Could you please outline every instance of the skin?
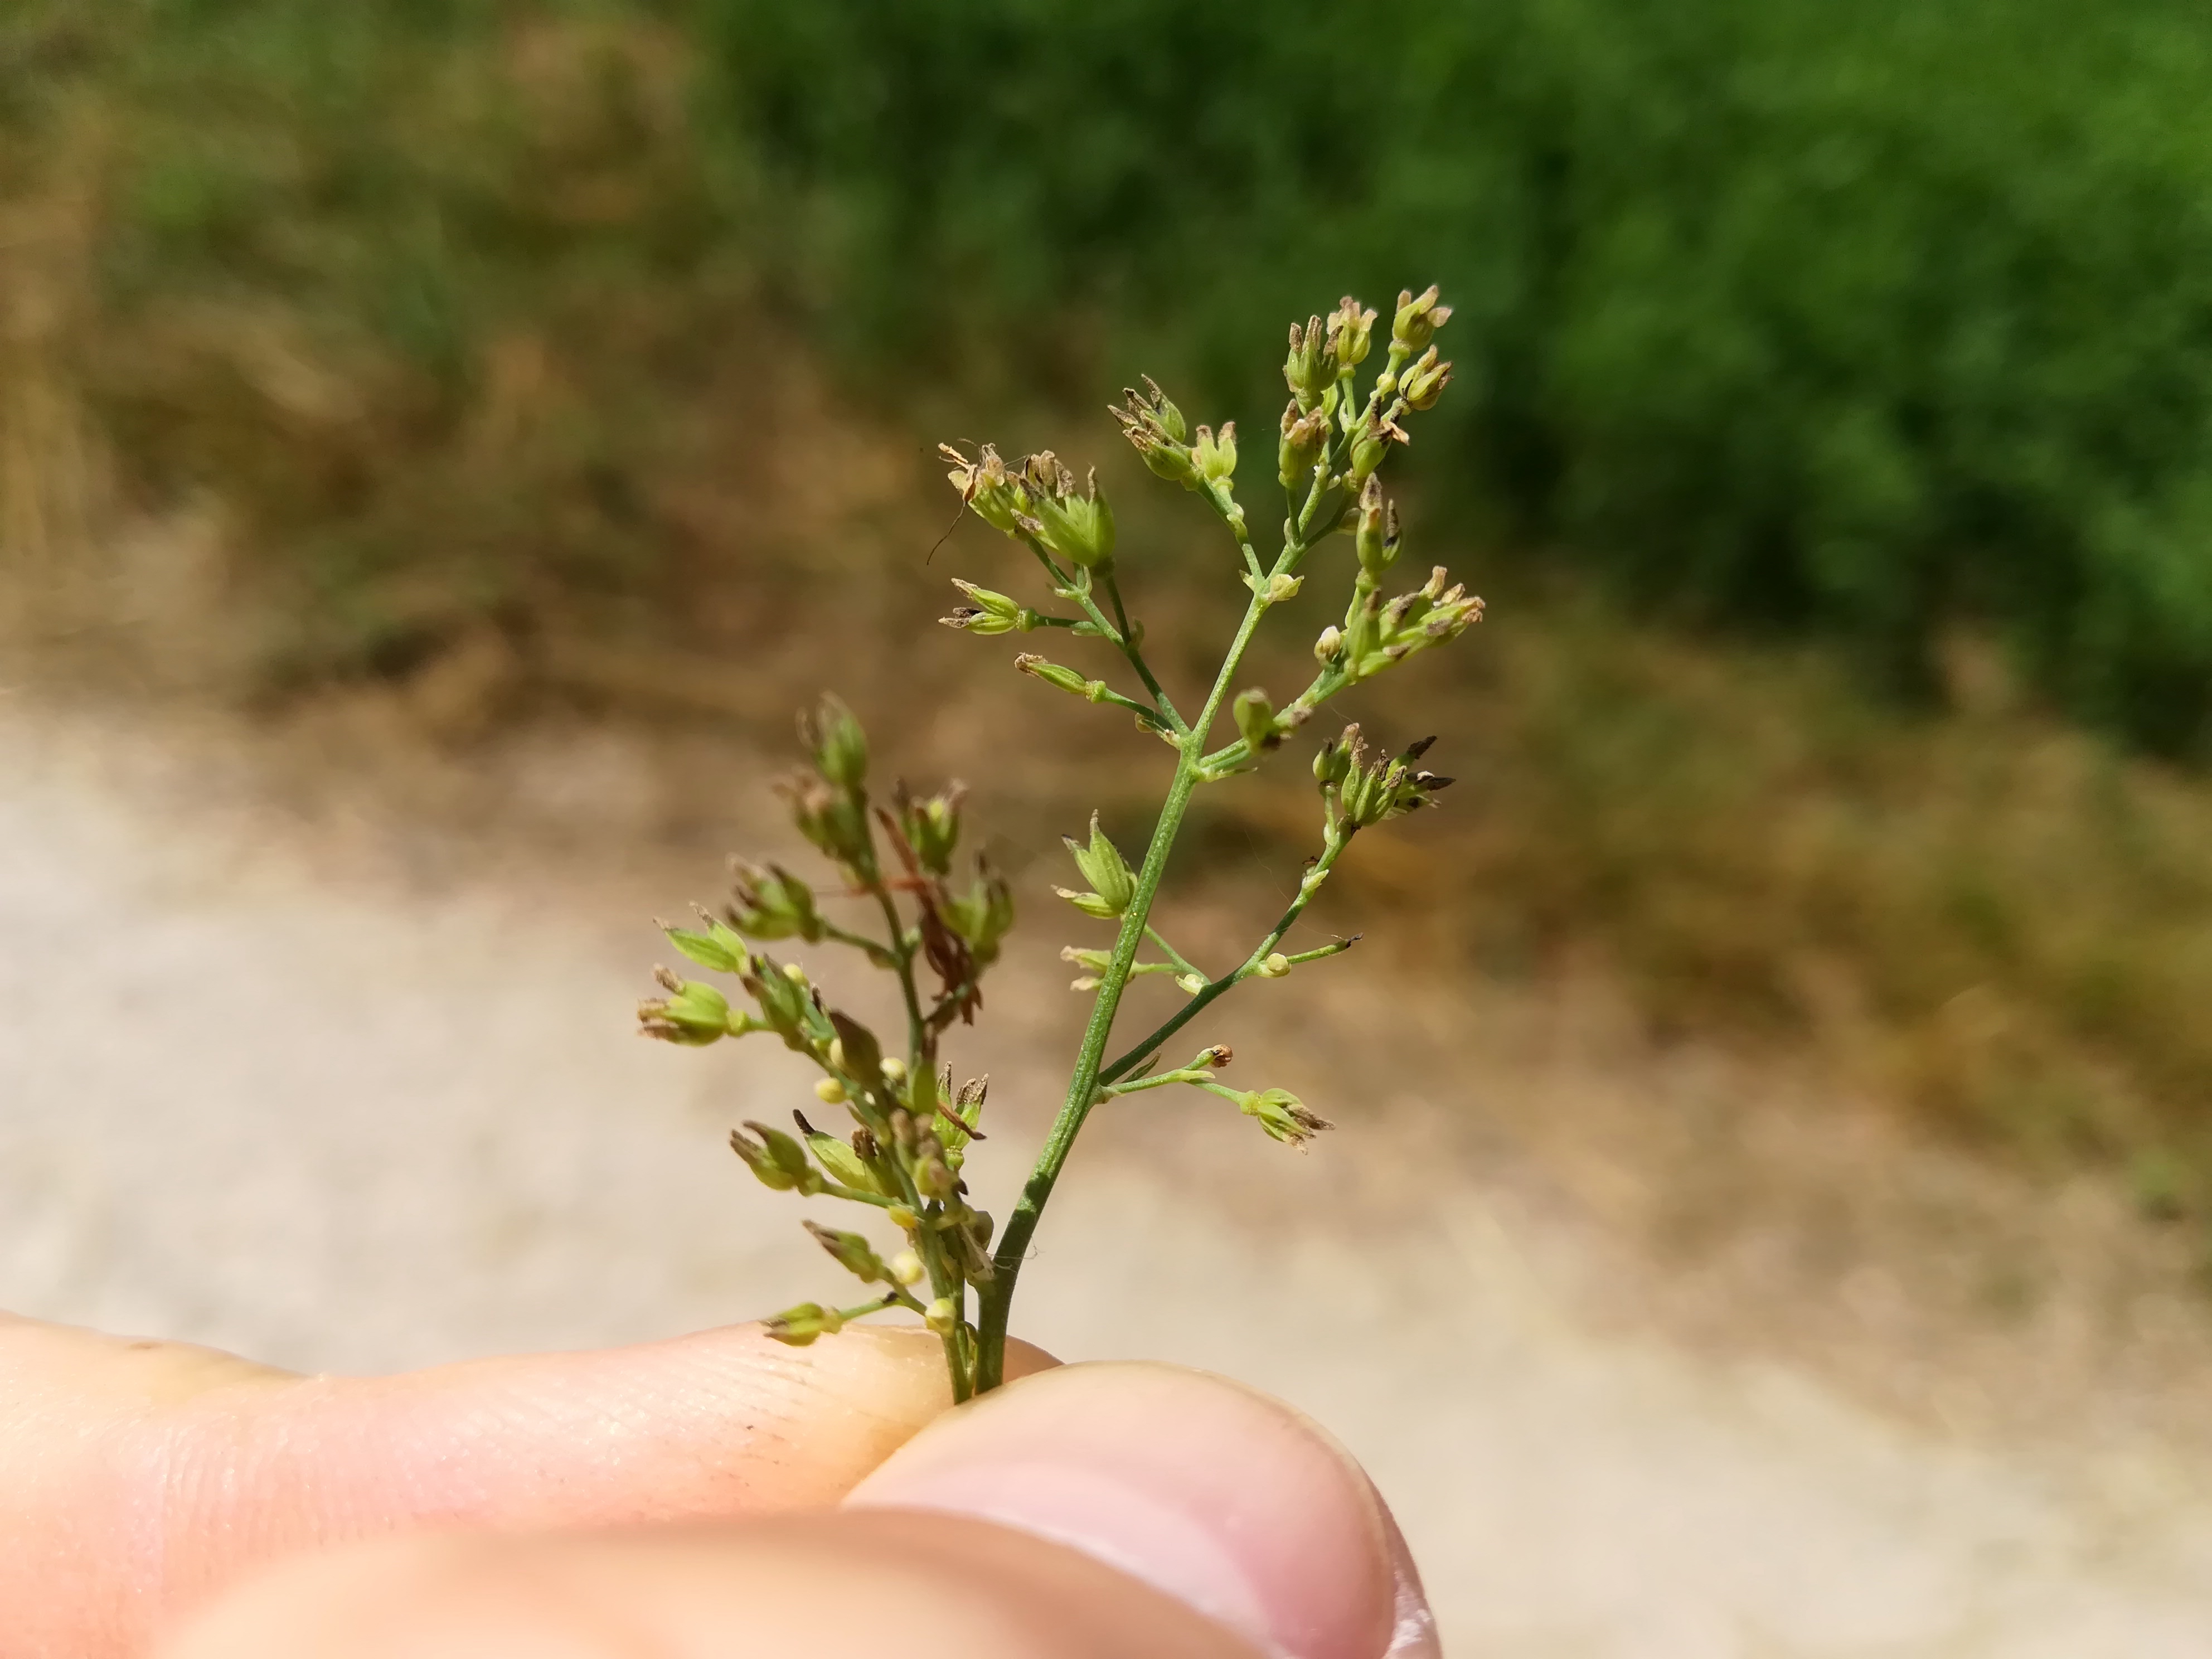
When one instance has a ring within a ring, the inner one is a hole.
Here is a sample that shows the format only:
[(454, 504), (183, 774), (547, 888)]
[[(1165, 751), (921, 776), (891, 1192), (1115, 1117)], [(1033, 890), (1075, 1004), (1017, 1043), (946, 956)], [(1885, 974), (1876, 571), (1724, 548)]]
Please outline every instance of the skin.
[(602, 1656), (881, 1655), (890, 1632), (902, 1659), (1283, 1654), (1299, 1659), (1413, 1659), (1437, 1650), (1402, 1540), (1363, 1474), (1321, 1431), (1265, 1396), (1200, 1374), (1136, 1364), (1064, 1367), (1025, 1349), (1006, 1389), (951, 1411), (937, 1342), (918, 1333), (858, 1329), (794, 1350), (745, 1327), (607, 1352), (493, 1359), (386, 1378), (301, 1377), (185, 1345), (134, 1341), (0, 1316), (0, 1659), (276, 1659), (385, 1655), (596, 1659)]

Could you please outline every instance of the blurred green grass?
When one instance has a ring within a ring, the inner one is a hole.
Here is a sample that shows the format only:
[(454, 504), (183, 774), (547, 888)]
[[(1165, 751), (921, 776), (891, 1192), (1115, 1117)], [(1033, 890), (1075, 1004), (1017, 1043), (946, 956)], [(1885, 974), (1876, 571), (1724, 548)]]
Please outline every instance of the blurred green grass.
[[(404, 685), (450, 705), (560, 694), (753, 718), (780, 708), (793, 658), (866, 682), (925, 602), (912, 554), (937, 531), (921, 434), (1050, 433), (1142, 366), (1267, 431), (1279, 318), (1438, 276), (1451, 290), (1458, 413), (1411, 456), (1443, 557), (1478, 568), (1502, 601), (1429, 724), (1473, 734), (1455, 810), (1364, 879), (1432, 914), (1437, 959), (1510, 974), (1595, 952), (1663, 1027), (1814, 1044), (1873, 1091), (2039, 1155), (2120, 1161), (2155, 1208), (2203, 1211), (2211, 1166), (2212, 788), (2105, 742), (2201, 760), (2212, 693), (2212, 242), (2207, 18), (2170, 0), (1817, 5), (1808, 0), (1528, 0), (1341, 9), (1030, 0), (581, 0), (523, 5), (441, 0), (333, 9), (296, 0), (24, 0), (0, 19), (0, 530), (21, 629), (117, 635), (112, 661), (183, 652), (184, 670), (265, 701), (339, 681)], [(1291, 806), (1255, 791), (1246, 817), (1290, 833)], [(1170, 580), (1189, 549), (1166, 538), (1146, 574)]]

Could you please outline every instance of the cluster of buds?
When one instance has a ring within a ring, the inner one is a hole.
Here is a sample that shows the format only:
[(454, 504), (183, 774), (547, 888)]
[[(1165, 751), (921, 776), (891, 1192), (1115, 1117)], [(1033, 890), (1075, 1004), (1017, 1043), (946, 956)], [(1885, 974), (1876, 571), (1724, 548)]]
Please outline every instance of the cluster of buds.
[(729, 927), (743, 937), (764, 940), (795, 938), (811, 944), (823, 938), (823, 926), (811, 887), (778, 865), (762, 866), (733, 856), (730, 862), (733, 880), (732, 898), (724, 914)]
[(1316, 640), (1316, 657), (1348, 685), (1365, 680), (1423, 649), (1455, 638), (1481, 617), (1485, 607), (1481, 597), (1467, 593), (1462, 584), (1448, 586), (1448, 572), (1438, 565), (1423, 587), (1385, 603), (1371, 585), (1358, 595), (1342, 628), (1330, 627)]
[(956, 607), (939, 621), (945, 626), (983, 637), (1013, 632), (1030, 632), (1048, 625), (1045, 618), (1035, 610), (1022, 605), (1010, 597), (956, 578), (953, 582), (972, 602)]
[(1346, 726), (1340, 738), (1325, 744), (1314, 761), (1313, 772), (1323, 794), (1330, 832), (1344, 836), (1434, 804), (1434, 795), (1455, 781), (1419, 769), (1416, 765), (1436, 739), (1425, 737), (1394, 758), (1370, 757), (1357, 723)]
[(1187, 441), (1190, 434), (1182, 412), (1151, 377), (1146, 376), (1143, 391), (1125, 387), (1123, 404), (1109, 410), (1149, 470), (1158, 476), (1192, 489), (1198, 489), (1201, 472)]
[(763, 1027), (750, 1016), (732, 1008), (726, 996), (714, 987), (702, 981), (687, 981), (664, 967), (656, 969), (654, 977), (666, 995), (641, 1001), (637, 1012), (641, 1033), (653, 1038), (689, 1046), (705, 1046), (727, 1036), (742, 1036)]
[(1094, 471), (1080, 489), (1073, 472), (1049, 451), (1036, 452), (1010, 468), (993, 446), (985, 444), (973, 461), (949, 445), (940, 445), (940, 453), (951, 465), (947, 477), (977, 514), (1007, 535), (1020, 536), (1079, 569), (1094, 569), (1110, 564), (1115, 547), (1115, 526), (1110, 506), (1098, 489)]

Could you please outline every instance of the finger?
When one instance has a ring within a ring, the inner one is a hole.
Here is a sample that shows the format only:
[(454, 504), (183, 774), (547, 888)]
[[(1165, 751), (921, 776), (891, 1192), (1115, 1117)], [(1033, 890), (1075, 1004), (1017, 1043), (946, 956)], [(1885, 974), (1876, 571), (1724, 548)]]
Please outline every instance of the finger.
[(161, 1649), (160, 1659), (732, 1659), (805, 1655), (815, 1659), (1258, 1659), (1253, 1650), (1221, 1625), (1077, 1552), (1033, 1536), (957, 1517), (879, 1510), (724, 1527), (544, 1538), (422, 1537), (295, 1562), (231, 1596)]
[[(63, 1651), (92, 1656), (133, 1650), (160, 1612), (188, 1604), (267, 1559), (313, 1545), (436, 1524), (514, 1528), (738, 1516), (830, 1504), (950, 1401), (939, 1344), (924, 1333), (860, 1328), (799, 1350), (771, 1341), (754, 1325), (614, 1351), (485, 1360), (377, 1380), (295, 1376), (184, 1345), (134, 1342), (26, 1321), (0, 1322), (0, 1396), (10, 1402), (0, 1443), (0, 1656)], [(1022, 1365), (1051, 1363), (1029, 1350)]]
[(1040, 1374), (936, 1419), (860, 1482), (846, 1501), (848, 1508), (892, 1506), (958, 1513), (1030, 1531), (1082, 1550), (1203, 1610), (1270, 1652), (1309, 1659), (1424, 1659), (1438, 1652), (1433, 1621), (1404, 1540), (1363, 1472), (1323, 1431), (1280, 1403), (1220, 1378), (1161, 1366), (1117, 1364), (1074, 1365)]

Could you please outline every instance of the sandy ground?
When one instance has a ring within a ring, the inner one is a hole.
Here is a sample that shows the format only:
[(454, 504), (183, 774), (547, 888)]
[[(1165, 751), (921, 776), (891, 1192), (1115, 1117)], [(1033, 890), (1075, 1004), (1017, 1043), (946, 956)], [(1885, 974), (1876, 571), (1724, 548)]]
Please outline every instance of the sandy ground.
[[(1426, 1567), (1450, 1652), (1599, 1659), (2212, 1656), (2212, 1461), (2202, 1398), (2212, 1354), (2182, 1255), (2092, 1184), (2038, 1189), (1910, 1140), (1777, 1069), (1639, 1044), (1596, 997), (1481, 991), (1408, 979), (1275, 1006), (1276, 1042), (1311, 1050), (1328, 1028), (1429, 1056), (1386, 1083), (1310, 1158), (1279, 1153), (1237, 1121), (1164, 1109), (1104, 1125), (1079, 1156), (1024, 1285), (1025, 1332), (1069, 1358), (1142, 1353), (1235, 1372), (1334, 1425), (1376, 1473)], [(379, 1370), (517, 1346), (605, 1343), (731, 1320), (833, 1287), (789, 1200), (750, 1187), (719, 1144), (735, 1119), (779, 1116), (801, 1093), (781, 1055), (731, 1047), (697, 1055), (635, 1041), (627, 1015), (656, 950), (645, 918), (706, 887), (647, 859), (585, 876), (541, 846), (443, 840), (371, 811), (288, 805), (241, 739), (55, 712), (17, 694), (0, 705), (0, 1304), (34, 1315), (216, 1343), (302, 1368)], [(604, 814), (646, 776), (623, 744), (584, 734), (518, 748), (498, 787), (551, 816)], [(1001, 1158), (1033, 1141), (1066, 1009), (1016, 990), (990, 1009)]]

